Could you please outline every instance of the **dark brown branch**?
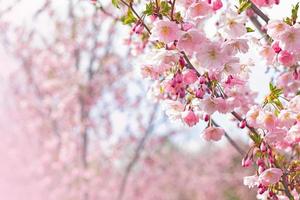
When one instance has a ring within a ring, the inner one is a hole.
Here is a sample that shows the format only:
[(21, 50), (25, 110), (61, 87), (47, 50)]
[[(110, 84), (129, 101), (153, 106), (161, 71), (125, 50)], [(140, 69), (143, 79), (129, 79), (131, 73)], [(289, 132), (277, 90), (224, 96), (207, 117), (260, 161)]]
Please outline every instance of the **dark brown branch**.
[(176, 0), (174, 0), (172, 1), (171, 12), (171, 19), (173, 22), (174, 18), (174, 13)]
[(269, 20), (270, 20), (268, 16), (261, 11), (251, 0), (248, 1), (251, 3), (251, 9), (262, 19), (263, 19), (267, 24)]

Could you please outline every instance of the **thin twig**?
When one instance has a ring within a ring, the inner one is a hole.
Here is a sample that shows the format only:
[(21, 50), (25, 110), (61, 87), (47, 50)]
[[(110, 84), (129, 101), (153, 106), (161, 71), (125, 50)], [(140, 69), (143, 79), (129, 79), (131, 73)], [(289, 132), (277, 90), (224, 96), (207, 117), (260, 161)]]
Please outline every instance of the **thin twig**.
[(129, 4), (123, 0), (120, 0), (123, 4), (129, 8), (139, 20), (139, 22), (141, 22), (149, 34), (151, 34), (150, 28), (146, 25), (144, 21), (135, 10), (132, 5), (133, 4)]
[[(234, 141), (226, 131), (223, 132), (225, 132), (224, 135), (229, 142), (236, 150), (242, 157), (245, 153), (242, 149), (243, 148), (240, 148), (238, 144)], [(214, 119), (211, 119), (212, 124), (217, 127), (220, 127), (220, 125), (218, 125)]]

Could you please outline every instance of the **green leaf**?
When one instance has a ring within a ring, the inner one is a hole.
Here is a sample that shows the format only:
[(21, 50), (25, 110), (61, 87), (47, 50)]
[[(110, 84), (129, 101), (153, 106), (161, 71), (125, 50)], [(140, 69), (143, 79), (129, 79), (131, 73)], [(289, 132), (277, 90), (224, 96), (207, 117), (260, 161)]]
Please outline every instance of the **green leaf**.
[(245, 11), (249, 8), (251, 7), (252, 3), (251, 2), (247, 0), (242, 0), (244, 1), (240, 1), (240, 5), (238, 9), (238, 12), (239, 14)]
[(169, 14), (169, 13), (171, 9), (171, 7), (167, 1), (163, 1), (161, 2), (160, 13), (164, 16), (170, 15)]
[(246, 27), (248, 34), (250, 32), (254, 32), (255, 30), (250, 27)]
[(122, 24), (126, 24), (124, 25), (135, 23), (137, 20), (130, 9), (127, 11), (127, 14), (125, 16), (121, 17), (121, 21), (124, 23)]
[(295, 24), (297, 20), (298, 16), (299, 5), (299, 1), (297, 4), (293, 6), (292, 11), (292, 13), (291, 17), (293, 24)]
[(146, 3), (146, 8), (144, 12), (143, 13), (148, 16), (152, 15), (154, 12), (154, 7), (155, 9), (154, 4), (155, 3), (151, 2), (147, 4)]
[(119, 0), (112, 0), (112, 3), (115, 7), (119, 8)]

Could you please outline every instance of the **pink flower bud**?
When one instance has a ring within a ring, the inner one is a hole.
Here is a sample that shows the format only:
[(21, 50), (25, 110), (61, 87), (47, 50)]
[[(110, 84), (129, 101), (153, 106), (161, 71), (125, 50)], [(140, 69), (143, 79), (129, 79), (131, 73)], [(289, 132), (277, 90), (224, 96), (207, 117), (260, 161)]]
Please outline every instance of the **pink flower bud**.
[(197, 89), (195, 93), (196, 97), (202, 99), (205, 93), (205, 92), (202, 88), (198, 88), (200, 89)]
[(210, 116), (206, 114), (204, 117), (204, 121), (206, 122), (210, 120)]
[(259, 158), (256, 162), (257, 165), (259, 166), (263, 166), (264, 168), (265, 164), (265, 163), (263, 159)]
[(223, 4), (221, 0), (215, 0), (213, 3), (213, 10), (216, 11), (222, 8), (223, 6)]
[(260, 146), (260, 150), (263, 152), (266, 152), (267, 150), (267, 148), (264, 142), (262, 142)]
[(298, 71), (295, 69), (293, 73), (293, 78), (296, 80), (298, 80), (299, 76)]
[(184, 67), (186, 63), (185, 62), (184, 58), (182, 57), (179, 58), (179, 63), (181, 67)]
[(242, 120), (239, 125), (240, 128), (243, 129), (245, 128), (247, 124), (246, 120)]
[(282, 49), (280, 48), (279, 43), (278, 41), (277, 41), (273, 43), (272, 46), (273, 49), (275, 53), (280, 53)]
[(202, 77), (199, 77), (199, 83), (202, 84), (206, 83), (206, 78), (204, 76), (200, 76)]
[(242, 166), (245, 167), (249, 167), (252, 163), (252, 162), (251, 158), (245, 157), (247, 158), (243, 158), (242, 161)]

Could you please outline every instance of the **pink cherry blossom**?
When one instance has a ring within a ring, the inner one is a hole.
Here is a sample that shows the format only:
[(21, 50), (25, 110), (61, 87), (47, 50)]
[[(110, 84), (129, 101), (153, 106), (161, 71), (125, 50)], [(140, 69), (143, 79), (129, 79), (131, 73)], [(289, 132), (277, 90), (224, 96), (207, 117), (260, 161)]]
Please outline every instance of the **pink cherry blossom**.
[(217, 127), (210, 127), (206, 128), (203, 132), (203, 138), (207, 141), (217, 141), (221, 140), (221, 139), (224, 134), (224, 129)]
[(281, 35), (280, 33), (279, 39), (279, 43), (282, 48), (283, 49), (292, 52), (296, 52), (300, 50), (300, 27), (289, 27), (289, 28), (285, 30)]
[(190, 126), (190, 127), (195, 125), (199, 122), (199, 118), (194, 112), (190, 110), (191, 111), (186, 111), (182, 113), (182, 117), (184, 122), (189, 126)]
[(188, 8), (187, 14), (188, 12), (188, 17), (192, 19), (200, 19), (207, 16), (212, 13), (213, 10), (212, 9), (209, 4), (205, 1), (203, 0), (199, 0), (201, 1), (195, 2)]
[(282, 170), (278, 168), (270, 168), (266, 170), (261, 174), (259, 176), (259, 183), (264, 184), (262, 185), (268, 186), (272, 184), (274, 184), (278, 182), (279, 182), (280, 179), (283, 174)]
[(280, 40), (281, 37), (283, 33), (284, 33), (289, 29), (290, 29), (289, 25), (284, 22), (280, 20), (271, 20), (270, 22), (269, 20), (267, 27), (266, 25), (267, 33), (267, 34), (271, 36), (272, 38), (276, 40)]
[(294, 55), (289, 52), (285, 50), (283, 51), (281, 51), (278, 56), (278, 59), (279, 63), (287, 67), (289, 67), (295, 64), (295, 59)]
[(189, 54), (191, 54), (197, 51), (201, 46), (205, 44), (206, 40), (206, 39), (198, 30), (194, 29), (190, 29), (190, 30), (182, 34), (180, 38), (179, 39), (177, 47), (179, 50), (187, 52)]
[(153, 41), (158, 40), (166, 43), (173, 42), (173, 41), (178, 39), (180, 34), (180, 30), (178, 26), (175, 22), (171, 22), (166, 20), (160, 20), (156, 22), (155, 21), (154, 25), (150, 39), (151, 40)]
[(207, 69), (219, 71), (223, 69), (225, 64), (228, 60), (229, 59), (228, 57), (221, 47), (219, 43), (213, 42), (212, 42), (207, 45), (201, 46), (196, 56), (201, 66), (202, 67)]
[(259, 119), (257, 119), (260, 114), (260, 108), (257, 106), (253, 106), (248, 112), (246, 116), (246, 120), (249, 125), (255, 127), (259, 126), (258, 125), (257, 122), (258, 124), (257, 120)]
[(270, 65), (274, 64), (276, 56), (276, 54), (272, 47), (268, 46), (264, 46), (260, 52), (260, 55), (266, 60), (266, 64)]
[(261, 112), (260, 112), (257, 118), (257, 123), (266, 129), (270, 130), (270, 131), (274, 129), (277, 124), (277, 120), (275, 115), (271, 112), (265, 111)]
[(186, 70), (183, 74), (183, 82), (188, 85), (189, 84), (191, 84), (195, 82), (198, 78), (196, 71), (191, 69)]
[(298, 95), (296, 96), (289, 101), (288, 107), (290, 111), (299, 113), (300, 111), (300, 96)]
[(297, 124), (291, 127), (287, 134), (287, 141), (293, 144), (299, 144), (300, 140), (300, 126), (299, 121)]
[(246, 21), (246, 17), (244, 15), (240, 14), (238, 14), (232, 10), (228, 10), (222, 17), (221, 21), (220, 26), (225, 33), (227, 33), (224, 35), (228, 38), (237, 38), (242, 36), (247, 33), (247, 31), (245, 25)]

